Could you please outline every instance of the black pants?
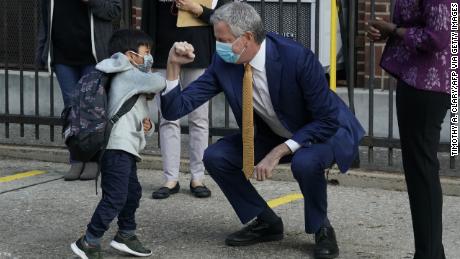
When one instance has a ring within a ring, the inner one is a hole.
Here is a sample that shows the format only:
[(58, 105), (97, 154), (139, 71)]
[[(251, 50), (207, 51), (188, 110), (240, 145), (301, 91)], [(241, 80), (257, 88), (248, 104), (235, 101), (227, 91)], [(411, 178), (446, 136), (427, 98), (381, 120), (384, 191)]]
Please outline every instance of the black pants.
[(437, 158), (437, 153), (440, 140), (440, 133), (442, 123), (450, 104), (450, 95), (446, 94), (419, 90), (409, 86), (400, 81), (397, 88), (396, 104), (402, 151), (402, 157), (410, 203), (415, 241), (415, 259), (445, 259), (442, 241), (442, 208), (443, 200), (439, 174), (439, 162)]
[(119, 150), (106, 150), (101, 161), (101, 186), (103, 191), (102, 198), (97, 206), (90, 222), (87, 227), (89, 232), (95, 237), (100, 238), (108, 229), (111, 222), (117, 217), (119, 230), (124, 231), (131, 231), (136, 229), (135, 213), (139, 205), (142, 193), (142, 189), (137, 176), (136, 158), (132, 154)]

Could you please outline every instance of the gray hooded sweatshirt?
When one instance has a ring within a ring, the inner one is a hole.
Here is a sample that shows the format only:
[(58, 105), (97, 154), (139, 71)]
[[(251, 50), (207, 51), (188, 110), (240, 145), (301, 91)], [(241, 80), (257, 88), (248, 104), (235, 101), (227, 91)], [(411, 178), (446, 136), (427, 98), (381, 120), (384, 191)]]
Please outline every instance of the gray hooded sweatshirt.
[(104, 60), (96, 65), (96, 69), (106, 73), (117, 73), (112, 79), (109, 93), (108, 108), (109, 117), (113, 116), (129, 98), (137, 94), (141, 94), (138, 100), (134, 106), (129, 112), (122, 116), (112, 129), (107, 149), (122, 150), (135, 156), (141, 161), (140, 153), (144, 148), (146, 143), (145, 134), (150, 135), (154, 133), (154, 127), (148, 132), (144, 132), (143, 127), (143, 118), (152, 118), (149, 109), (147, 95), (157, 94), (165, 88), (166, 84), (165, 78), (158, 73), (148, 73), (142, 72), (131, 64), (127, 57), (121, 53), (116, 53), (110, 58)]

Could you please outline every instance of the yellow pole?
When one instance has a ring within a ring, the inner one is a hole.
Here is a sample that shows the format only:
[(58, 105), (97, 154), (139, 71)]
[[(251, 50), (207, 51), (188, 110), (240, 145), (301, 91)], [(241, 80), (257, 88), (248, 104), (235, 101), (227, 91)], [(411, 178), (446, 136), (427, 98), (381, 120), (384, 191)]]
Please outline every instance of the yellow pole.
[(337, 34), (337, 5), (336, 0), (331, 0), (331, 11), (330, 30), (331, 32), (330, 37), (330, 86), (331, 90), (336, 91), (336, 74), (337, 66), (336, 61), (337, 63), (337, 45), (336, 47), (337, 42), (336, 38)]

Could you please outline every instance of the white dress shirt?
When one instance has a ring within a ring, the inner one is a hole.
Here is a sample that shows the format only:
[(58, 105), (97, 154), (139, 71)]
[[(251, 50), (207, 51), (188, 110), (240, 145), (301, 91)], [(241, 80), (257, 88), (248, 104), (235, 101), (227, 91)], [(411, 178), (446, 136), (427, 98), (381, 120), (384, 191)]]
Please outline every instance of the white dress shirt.
[[(253, 69), (253, 103), (255, 112), (259, 115), (275, 134), (288, 139), (285, 143), (290, 149), (293, 154), (295, 152), (302, 146), (290, 138), (293, 136), (293, 133), (283, 126), (276, 114), (273, 107), (268, 86), (265, 63), (266, 59), (266, 43), (264, 39), (257, 54), (249, 63)], [(167, 87), (166, 88), (162, 95), (167, 93), (177, 86), (179, 82), (178, 80), (170, 81), (166, 80)]]

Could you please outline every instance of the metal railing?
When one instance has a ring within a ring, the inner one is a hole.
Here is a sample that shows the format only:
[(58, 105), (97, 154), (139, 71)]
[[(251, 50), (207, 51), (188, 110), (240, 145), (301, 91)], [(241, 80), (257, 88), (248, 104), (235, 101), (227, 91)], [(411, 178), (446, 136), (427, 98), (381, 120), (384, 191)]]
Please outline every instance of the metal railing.
[[(0, 136), (0, 140), (10, 138), (10, 125), (19, 125), (19, 137), (25, 137), (24, 125), (34, 125), (33, 136), (36, 140), (41, 139), (41, 133), (44, 127), (48, 127), (49, 135), (49, 141), (56, 142), (56, 127), (62, 125), (56, 109), (62, 103), (56, 104), (56, 85), (53, 73), (41, 72), (34, 62), (34, 53), (40, 16), (38, 0), (2, 0), (0, 4), (0, 78), (3, 77), (0, 87), (1, 98), (0, 103), (0, 123), (3, 127), (4, 136)], [(319, 37), (319, 8), (323, 1), (316, 0), (301, 0), (253, 1), (249, 0), (251, 4), (260, 12), (268, 31), (274, 31), (296, 40), (318, 53)], [(371, 41), (369, 54), (370, 58), (369, 65), (370, 69), (369, 82), (367, 86), (369, 102), (368, 129), (367, 135), (361, 143), (362, 148), (367, 149), (367, 163), (371, 165), (375, 163), (376, 149), (384, 149), (387, 157), (386, 164), (390, 167), (394, 165), (395, 150), (400, 148), (399, 140), (394, 137), (393, 126), (394, 115), (393, 103), (395, 83), (393, 79), (388, 82), (388, 137), (375, 136), (374, 129), (375, 62), (376, 58), (373, 44)], [(351, 109), (355, 111), (354, 92), (354, 87), (356, 83), (356, 59), (357, 11), (358, 5), (356, 0), (340, 0), (338, 6), (340, 27), (342, 32), (342, 38), (345, 62), (348, 101)], [(210, 137), (227, 135), (237, 131), (232, 125), (232, 116), (226, 99), (222, 108), (224, 116), (219, 125), (214, 124), (215, 110), (210, 108)], [(130, 26), (132, 15), (131, 8), (124, 8), (122, 26)], [(449, 152), (449, 143), (441, 143), (440, 152)], [(371, 17), (375, 17), (375, 0), (371, 0)], [(455, 159), (450, 157), (449, 168), (455, 168)], [(131, 1), (124, 1), (124, 7), (131, 7)], [(188, 133), (188, 129), (185, 125), (182, 129), (183, 134)], [(20, 107), (13, 111), (11, 106)], [(25, 78), (29, 82), (26, 89)], [(459, 176), (457, 170), (454, 175)]]
[[(10, 124), (20, 124), (20, 137), (24, 137), (24, 125), (27, 124), (35, 125), (35, 138), (40, 139), (40, 125), (46, 125), (50, 127), (50, 140), (54, 142), (55, 136), (55, 132), (54, 127), (62, 124), (60, 118), (55, 114), (54, 77), (54, 71), (49, 76), (49, 113), (46, 115), (42, 115), (40, 103), (40, 79), (39, 72), (44, 70), (37, 66), (35, 59), (35, 54), (38, 38), (39, 23), (42, 18), (40, 8), (41, 0), (23, 0), (19, 1), (11, 0), (5, 0), (0, 2), (0, 19), (1, 23), (0, 28), (0, 66), (3, 70), (4, 84), (4, 109), (0, 116), (0, 123), (4, 124), (5, 139), (10, 137)], [(24, 82), (25, 72), (29, 75), (33, 72), (34, 84), (34, 114), (25, 114), (25, 99)], [(19, 105), (20, 109), (19, 113), (10, 113), (10, 85), (11, 72), (19, 72)], [(121, 26), (130, 26), (132, 13), (131, 8), (123, 8), (123, 11), (120, 24), (114, 24), (115, 29)], [(131, 6), (131, 0), (122, 0), (122, 7)]]

